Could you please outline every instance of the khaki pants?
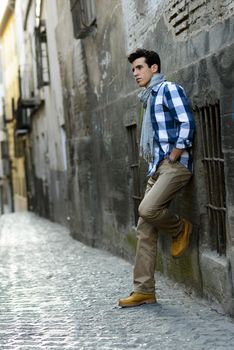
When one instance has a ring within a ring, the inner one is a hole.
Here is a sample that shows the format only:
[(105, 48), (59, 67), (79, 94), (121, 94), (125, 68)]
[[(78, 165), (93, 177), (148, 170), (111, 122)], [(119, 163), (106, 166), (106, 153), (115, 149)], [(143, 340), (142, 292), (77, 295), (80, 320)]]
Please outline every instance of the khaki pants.
[(181, 222), (179, 217), (171, 213), (168, 209), (170, 203), (178, 191), (188, 183), (192, 175), (190, 171), (178, 162), (170, 165), (166, 159), (159, 167), (156, 172), (148, 181), (144, 197), (139, 207), (139, 216), (140, 216), (137, 227), (138, 237), (134, 269), (134, 292), (155, 293), (155, 281), (154, 276), (156, 264), (156, 258), (157, 238), (159, 230), (174, 236), (180, 232), (181, 228)]

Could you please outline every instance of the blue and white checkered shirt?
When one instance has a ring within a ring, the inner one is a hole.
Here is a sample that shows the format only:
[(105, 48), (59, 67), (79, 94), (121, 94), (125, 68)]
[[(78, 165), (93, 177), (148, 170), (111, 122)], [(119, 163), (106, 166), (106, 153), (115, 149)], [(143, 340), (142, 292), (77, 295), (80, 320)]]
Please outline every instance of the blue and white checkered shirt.
[(178, 160), (179, 162), (192, 171), (192, 156), (191, 151), (193, 136), (195, 128), (195, 124), (193, 118), (188, 99), (182, 87), (174, 83), (165, 81), (165, 82), (153, 86), (151, 94), (151, 119), (154, 132), (154, 159), (149, 163), (148, 176), (152, 176), (157, 169), (161, 161), (169, 155), (174, 147), (180, 149), (184, 149), (184, 151)]

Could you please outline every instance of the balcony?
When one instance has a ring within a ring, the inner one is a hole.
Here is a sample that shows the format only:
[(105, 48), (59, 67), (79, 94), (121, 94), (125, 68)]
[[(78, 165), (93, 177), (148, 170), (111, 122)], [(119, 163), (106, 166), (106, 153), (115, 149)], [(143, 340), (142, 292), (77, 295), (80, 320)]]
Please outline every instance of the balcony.
[(30, 120), (32, 115), (37, 111), (44, 102), (39, 96), (35, 96), (35, 92), (36, 90), (34, 84), (33, 73), (31, 65), (21, 65), (19, 68), (19, 80), (20, 96), (17, 102), (17, 106), (16, 111), (13, 105), (13, 114), (16, 120), (16, 126), (15, 135), (23, 135), (31, 131), (31, 124)]

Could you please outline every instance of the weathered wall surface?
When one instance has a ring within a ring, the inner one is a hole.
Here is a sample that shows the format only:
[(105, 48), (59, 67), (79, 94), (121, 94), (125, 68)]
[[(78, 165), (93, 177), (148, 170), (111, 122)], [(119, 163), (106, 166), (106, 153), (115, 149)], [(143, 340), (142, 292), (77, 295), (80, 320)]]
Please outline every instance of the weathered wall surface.
[(94, 218), (96, 214), (93, 205), (93, 199), (95, 195), (93, 175), (91, 169), (92, 161), (90, 115), (89, 106), (90, 102), (88, 94), (89, 78), (87, 71), (86, 59), (82, 41), (74, 40), (70, 8), (68, 3), (59, 0), (57, 3), (60, 16), (56, 30), (56, 34), (60, 67), (60, 72), (62, 80), (65, 125), (67, 138), (68, 162), (68, 170), (67, 168), (68, 182), (67, 196), (68, 202), (68, 214), (71, 230), (73, 235), (81, 240), (93, 245), (93, 237), (95, 233)]
[[(17, 37), (18, 54), (20, 61), (22, 99), (26, 100), (33, 99), (40, 101), (40, 105), (35, 108), (30, 110), (30, 116), (29, 120), (30, 128), (30, 132), (27, 139), (28, 144), (25, 165), (27, 169), (28, 185), (29, 209), (64, 224), (67, 224), (68, 207), (67, 200), (67, 184), (66, 135), (64, 125), (64, 113), (62, 93), (62, 88), (55, 36), (55, 28), (57, 24), (57, 9), (56, 2), (52, 1), (44, 1), (41, 5), (40, 12), (35, 1), (26, 1), (28, 2), (17, 1), (16, 7), (17, 27), (16, 37)], [(39, 65), (38, 49), (35, 42), (35, 27), (39, 25), (36, 15), (36, 8), (41, 21), (45, 26), (45, 44), (43, 50), (43, 64), (41, 61), (41, 69), (49, 75), (43, 80), (49, 80), (39, 86), (38, 75)]]
[[(233, 231), (233, 215), (231, 210), (233, 203), (231, 199), (233, 192), (232, 176), (233, 162), (233, 143), (230, 138), (233, 131), (233, 124), (231, 110), (233, 110), (233, 59), (232, 55), (233, 49), (233, 15), (233, 6), (232, 2), (211, 2), (195, 1), (187, 6), (185, 2), (170, 1), (164, 8), (164, 15), (160, 17), (155, 27), (151, 27), (144, 39), (143, 46), (156, 48), (163, 59), (163, 69), (169, 79), (177, 81), (184, 87), (190, 98), (193, 107), (201, 107), (220, 101), (223, 148), (225, 163), (226, 202), (227, 208), (227, 237), (229, 244), (232, 240)], [(185, 195), (180, 194), (175, 206), (194, 223), (193, 240), (191, 246), (191, 253), (175, 263), (168, 255), (169, 243), (164, 236), (160, 242), (159, 259), (160, 268), (167, 274), (188, 285), (193, 286), (207, 294), (212, 295), (223, 302), (227, 311), (232, 309), (232, 278), (231, 274), (233, 261), (233, 251), (231, 245), (227, 245), (226, 257), (222, 256), (217, 256), (216, 252), (211, 250), (210, 239), (207, 233), (206, 184), (206, 176), (201, 159), (202, 150), (201, 129), (197, 113), (194, 111), (197, 127), (197, 132), (194, 152), (195, 160), (195, 175), (191, 183), (185, 191)], [(134, 36), (141, 37), (140, 31)], [(134, 27), (134, 23), (130, 23), (129, 28)], [(213, 228), (215, 235), (216, 227)]]
[[(197, 128), (194, 150), (194, 166), (195, 174), (190, 184), (178, 196), (173, 207), (193, 222), (194, 228), (190, 251), (184, 258), (174, 261), (169, 257), (169, 239), (162, 235), (159, 242), (158, 257), (158, 268), (166, 274), (208, 296), (213, 297), (221, 302), (227, 312), (233, 313), (233, 292), (234, 250), (233, 246), (234, 222), (234, 212), (233, 173), (234, 165), (232, 136), (233, 132), (233, 47), (234, 43), (233, 34), (234, 19), (233, 14), (233, 2), (228, 0), (218, 1), (157, 1), (119, 0), (96, 2), (97, 27), (86, 39), (74, 40), (70, 8), (62, 0), (58, 0), (58, 23), (56, 29), (56, 37), (63, 91), (64, 113), (67, 136), (68, 164), (68, 194), (70, 226), (75, 237), (95, 246), (103, 247), (130, 259), (134, 257), (135, 234), (134, 201), (132, 197), (137, 180), (142, 194), (145, 184), (145, 164), (141, 164), (141, 169), (135, 179), (132, 170), (132, 146), (129, 142), (129, 131), (133, 131), (132, 126), (139, 132), (140, 106), (136, 97), (137, 91), (126, 57), (129, 52), (139, 46), (156, 50), (162, 58), (162, 69), (169, 80), (177, 81), (184, 87), (190, 99), (194, 112)], [(227, 245), (225, 254), (219, 255), (212, 247), (207, 215), (207, 180), (202, 158), (201, 126), (198, 112), (199, 108), (219, 102), (220, 106), (222, 143), (224, 159), (226, 194), (226, 217)]]

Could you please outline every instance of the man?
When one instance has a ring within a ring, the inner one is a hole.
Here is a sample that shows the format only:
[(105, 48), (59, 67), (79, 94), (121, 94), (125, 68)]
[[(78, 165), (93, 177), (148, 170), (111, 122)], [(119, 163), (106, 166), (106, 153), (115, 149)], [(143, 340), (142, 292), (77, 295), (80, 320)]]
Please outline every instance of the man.
[(188, 100), (182, 87), (174, 83), (166, 81), (164, 77), (160, 72), (160, 58), (156, 52), (142, 49), (138, 49), (129, 55), (128, 59), (132, 66), (132, 71), (138, 85), (145, 88), (139, 95), (139, 99), (143, 103), (144, 111), (140, 143), (140, 155), (149, 163), (148, 172), (149, 177), (144, 197), (139, 207), (139, 219), (137, 227), (138, 237), (134, 269), (134, 291), (126, 298), (119, 300), (119, 306), (124, 307), (138, 306), (144, 304), (156, 303), (154, 274), (155, 272), (157, 238), (159, 230), (169, 234), (172, 238), (171, 255), (176, 258), (182, 255), (188, 247), (192, 226), (189, 221), (170, 212), (168, 208), (171, 201), (179, 190), (187, 184), (192, 175), (192, 158), (191, 153), (192, 141), (195, 127)]

